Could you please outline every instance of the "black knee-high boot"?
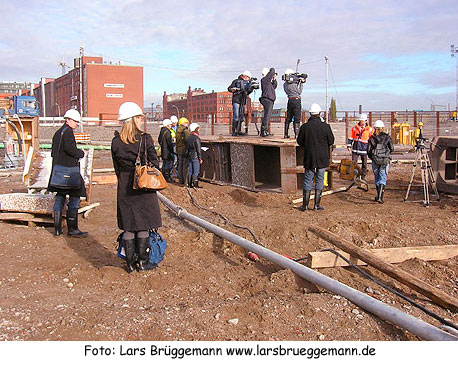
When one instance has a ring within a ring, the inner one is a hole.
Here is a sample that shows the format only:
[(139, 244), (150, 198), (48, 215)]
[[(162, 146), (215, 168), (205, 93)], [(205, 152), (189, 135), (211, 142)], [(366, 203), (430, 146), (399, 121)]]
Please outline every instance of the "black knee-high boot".
[(145, 271), (154, 269), (158, 266), (149, 262), (149, 237), (145, 237), (147, 238), (136, 238), (136, 243), (138, 247), (138, 271)]
[(303, 203), (301, 207), (298, 209), (301, 211), (309, 210), (308, 206), (310, 198), (311, 192), (311, 190), (303, 190)]
[(314, 210), (322, 210), (324, 209), (320, 204), (322, 194), (322, 190), (315, 190), (314, 206)]
[(129, 274), (130, 273), (136, 270), (135, 246), (135, 238), (131, 239), (122, 239), (122, 243), (124, 247), (125, 251), (126, 259), (126, 270)]
[(56, 237), (61, 235), (63, 233), (62, 228), (62, 211), (53, 211), (54, 225), (54, 234)]
[(68, 236), (82, 238), (86, 237), (88, 234), (88, 232), (83, 232), (79, 230), (78, 225), (78, 210), (76, 209), (68, 209), (67, 212), (67, 218)]

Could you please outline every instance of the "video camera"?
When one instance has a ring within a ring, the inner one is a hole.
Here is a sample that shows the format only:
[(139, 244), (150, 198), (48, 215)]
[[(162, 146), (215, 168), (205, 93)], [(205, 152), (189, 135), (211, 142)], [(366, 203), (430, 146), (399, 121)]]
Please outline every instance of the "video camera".
[(296, 72), (296, 73), (282, 75), (282, 80), (288, 83), (294, 83), (305, 82), (308, 76), (308, 75), (304, 73), (300, 73), (302, 74)]
[(245, 93), (249, 93), (253, 90), (255, 89), (259, 89), (260, 85), (256, 78), (252, 77), (249, 81), (242, 80), (238, 80), (236, 86), (237, 90), (234, 92), (238, 93), (245, 92)]

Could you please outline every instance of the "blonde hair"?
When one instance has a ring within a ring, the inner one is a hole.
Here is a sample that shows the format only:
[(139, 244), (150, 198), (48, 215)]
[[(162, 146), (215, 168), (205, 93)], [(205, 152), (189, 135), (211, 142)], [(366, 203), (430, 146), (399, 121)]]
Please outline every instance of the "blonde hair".
[(140, 126), (140, 122), (143, 118), (143, 116), (135, 116), (133, 117), (128, 119), (123, 123), (122, 128), (120, 133), (120, 137), (123, 142), (127, 144), (133, 144), (137, 142), (136, 135), (138, 133), (144, 133)]

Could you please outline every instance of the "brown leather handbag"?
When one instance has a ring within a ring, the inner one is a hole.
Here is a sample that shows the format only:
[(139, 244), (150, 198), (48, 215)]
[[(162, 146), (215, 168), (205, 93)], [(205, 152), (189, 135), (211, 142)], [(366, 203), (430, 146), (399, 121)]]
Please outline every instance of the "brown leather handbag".
[(140, 145), (139, 150), (136, 161), (135, 168), (133, 185), (133, 189), (138, 190), (146, 190), (155, 191), (162, 190), (167, 188), (167, 183), (161, 172), (157, 168), (153, 166), (148, 162), (147, 155), (146, 142), (145, 145), (145, 160), (146, 165), (142, 165), (140, 157), (143, 135), (142, 135), (140, 139)]

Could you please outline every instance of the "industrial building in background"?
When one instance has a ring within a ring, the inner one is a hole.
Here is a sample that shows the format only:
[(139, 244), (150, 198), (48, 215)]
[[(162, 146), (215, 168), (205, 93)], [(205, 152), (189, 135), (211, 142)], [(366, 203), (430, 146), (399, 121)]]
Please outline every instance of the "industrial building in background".
[[(126, 101), (132, 101), (143, 107), (143, 67), (109, 63), (104, 63), (103, 57), (84, 57), (74, 59), (74, 68), (67, 73), (55, 79), (48, 79), (42, 78), (38, 87), (32, 91), (38, 102), (41, 117), (61, 117), (65, 111), (71, 108), (82, 110), (83, 117), (91, 117), (103, 120), (116, 120), (119, 106)], [(80, 78), (80, 69), (83, 73)]]
[[(214, 123), (229, 123), (232, 118), (232, 93), (227, 91), (206, 93), (203, 89), (197, 88), (191, 91), (191, 86), (189, 86), (187, 93), (176, 93), (168, 95), (164, 90), (163, 99), (163, 116), (167, 118), (174, 114), (179, 118), (184, 116), (190, 120), (197, 123), (205, 123), (209, 122), (214, 118)], [(248, 97), (247, 103), (249, 116), (251, 113), (251, 101)]]

